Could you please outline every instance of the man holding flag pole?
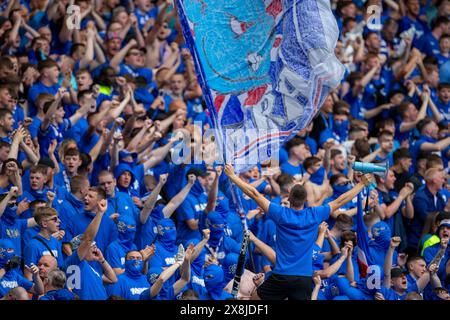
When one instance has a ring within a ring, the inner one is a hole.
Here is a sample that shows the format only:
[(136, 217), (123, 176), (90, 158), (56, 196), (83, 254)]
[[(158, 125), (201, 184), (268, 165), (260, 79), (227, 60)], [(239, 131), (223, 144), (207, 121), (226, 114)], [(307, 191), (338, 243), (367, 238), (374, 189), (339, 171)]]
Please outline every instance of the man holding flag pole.
[(297, 183), (291, 190), (289, 196), (289, 208), (280, 206), (268, 200), (252, 186), (241, 179), (236, 175), (232, 166), (228, 164), (225, 167), (225, 173), (233, 183), (258, 204), (276, 224), (277, 231), (276, 256), (276, 266), (269, 278), (258, 288), (257, 293), (262, 300), (282, 300), (287, 298), (291, 300), (310, 300), (312, 291), (312, 249), (316, 238), (318, 226), (329, 218), (331, 212), (338, 209), (350, 201), (372, 182), (371, 174), (364, 175), (361, 182), (335, 200), (323, 206), (313, 207), (305, 207), (307, 196), (305, 188)]

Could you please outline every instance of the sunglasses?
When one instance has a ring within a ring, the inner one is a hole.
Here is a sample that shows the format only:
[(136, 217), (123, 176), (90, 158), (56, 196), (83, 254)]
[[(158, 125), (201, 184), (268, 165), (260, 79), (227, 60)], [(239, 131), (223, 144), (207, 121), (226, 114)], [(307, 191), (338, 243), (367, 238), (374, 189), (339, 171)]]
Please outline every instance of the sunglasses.
[(59, 221), (59, 218), (57, 217), (52, 217), (54, 218), (50, 218), (45, 221), (51, 221), (55, 222)]

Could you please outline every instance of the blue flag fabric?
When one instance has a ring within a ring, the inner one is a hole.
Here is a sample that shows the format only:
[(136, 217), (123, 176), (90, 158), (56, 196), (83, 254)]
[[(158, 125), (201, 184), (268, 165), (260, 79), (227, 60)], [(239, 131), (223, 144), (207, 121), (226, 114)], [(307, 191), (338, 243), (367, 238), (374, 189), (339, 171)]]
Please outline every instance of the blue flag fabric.
[(344, 68), (334, 54), (339, 31), (328, 0), (176, 0), (179, 15), (186, 42), (192, 53), (199, 81), (202, 88), (219, 144), (219, 149), (225, 161), (234, 163), (236, 170), (243, 169), (274, 157), (278, 155), (278, 149), (281, 143), (309, 124), (331, 90), (339, 84), (344, 74)]

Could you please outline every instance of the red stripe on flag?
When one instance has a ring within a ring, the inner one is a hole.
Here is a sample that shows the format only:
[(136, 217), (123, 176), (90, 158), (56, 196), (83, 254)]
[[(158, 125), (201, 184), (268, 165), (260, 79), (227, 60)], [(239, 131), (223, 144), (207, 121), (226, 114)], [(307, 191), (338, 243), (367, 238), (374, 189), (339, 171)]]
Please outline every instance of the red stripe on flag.
[(275, 18), (278, 14), (282, 12), (282, 4), (281, 0), (273, 0), (270, 5), (266, 8), (266, 13), (270, 14), (271, 15)]
[(273, 47), (275, 48), (279, 47), (279, 46), (281, 43), (282, 39), (281, 37), (277, 37), (274, 42)]
[(245, 106), (254, 105), (258, 103), (261, 99), (266, 91), (268, 85), (266, 85), (254, 89), (248, 92), (248, 96), (244, 103)]
[(225, 96), (223, 95), (218, 95), (214, 101), (214, 105), (217, 113), (220, 109), (223, 102), (224, 102), (225, 98)]

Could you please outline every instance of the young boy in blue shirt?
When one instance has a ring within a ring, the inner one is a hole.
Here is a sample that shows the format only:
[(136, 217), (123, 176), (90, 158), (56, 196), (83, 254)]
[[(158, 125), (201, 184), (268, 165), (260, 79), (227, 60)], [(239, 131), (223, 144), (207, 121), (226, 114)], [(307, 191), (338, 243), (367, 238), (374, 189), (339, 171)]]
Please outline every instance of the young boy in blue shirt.
[[(44, 255), (51, 255), (56, 258), (58, 262), (58, 266), (62, 266), (63, 262), (62, 258), (61, 243), (56, 238), (52, 237), (53, 234), (59, 231), (60, 221), (57, 213), (55, 209), (47, 207), (37, 208), (34, 218), (40, 227), (40, 232), (29, 242), (25, 248), (24, 253), (25, 265), (31, 266), (32, 264), (37, 265), (40, 258)], [(24, 275), (29, 279), (32, 279), (32, 274), (26, 269)]]

